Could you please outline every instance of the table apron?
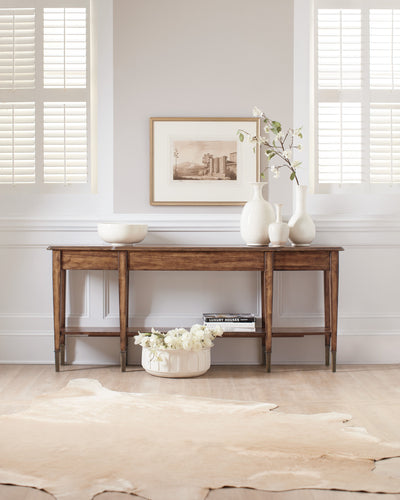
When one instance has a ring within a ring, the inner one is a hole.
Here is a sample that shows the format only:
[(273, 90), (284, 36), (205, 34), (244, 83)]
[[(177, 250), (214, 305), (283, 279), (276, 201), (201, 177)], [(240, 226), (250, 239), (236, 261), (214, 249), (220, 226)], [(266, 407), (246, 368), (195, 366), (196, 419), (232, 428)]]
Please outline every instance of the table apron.
[(300, 251), (298, 252), (292, 252), (288, 253), (278, 252), (274, 255), (274, 262), (273, 266), (274, 270), (330, 270), (330, 251), (322, 252), (314, 252), (310, 251), (306, 253)]
[(262, 271), (264, 268), (264, 252), (228, 251), (214, 252), (200, 251), (202, 252), (190, 251), (181, 252), (171, 251), (161, 251), (141, 252), (129, 251), (129, 261), (128, 266), (130, 270), (182, 270), (195, 271), (199, 270), (208, 271), (242, 271), (257, 270)]
[(61, 254), (61, 265), (62, 269), (71, 270), (118, 270), (118, 253), (110, 253), (91, 251), (92, 252), (78, 251), (63, 251)]

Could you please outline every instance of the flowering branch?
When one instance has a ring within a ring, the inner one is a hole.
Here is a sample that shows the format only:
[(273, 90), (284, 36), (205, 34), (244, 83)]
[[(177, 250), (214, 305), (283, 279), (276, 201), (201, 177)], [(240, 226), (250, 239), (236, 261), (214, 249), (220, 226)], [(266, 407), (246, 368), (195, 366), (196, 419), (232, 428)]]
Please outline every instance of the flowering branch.
[[(264, 147), (268, 161), (275, 157), (283, 163), (270, 167), (275, 178), (279, 178), (280, 169), (286, 166), (290, 171), (290, 180), (295, 180), (298, 186), (299, 184), (296, 169), (301, 165), (301, 161), (293, 161), (292, 158), (293, 149), (301, 150), (301, 144), (294, 144), (296, 138), (302, 139), (301, 128), (297, 129), (288, 129), (284, 134), (281, 124), (268, 118), (264, 113), (256, 107), (253, 108), (253, 116), (261, 118), (265, 124), (264, 131), (267, 135), (253, 136), (243, 129), (238, 130), (239, 139), (242, 143), (247, 135), (249, 141), (254, 145), (254, 151), (257, 145)], [(261, 172), (261, 178), (265, 178), (264, 172)], [(289, 139), (289, 146), (285, 145)], [(271, 135), (273, 136), (271, 140)]]

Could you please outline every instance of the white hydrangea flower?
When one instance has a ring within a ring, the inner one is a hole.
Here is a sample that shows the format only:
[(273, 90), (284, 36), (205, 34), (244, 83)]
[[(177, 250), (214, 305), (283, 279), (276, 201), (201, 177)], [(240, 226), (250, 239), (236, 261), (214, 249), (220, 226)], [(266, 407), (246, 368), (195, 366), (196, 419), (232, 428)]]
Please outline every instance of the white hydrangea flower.
[(183, 328), (176, 328), (163, 333), (153, 329), (148, 333), (139, 333), (135, 337), (135, 344), (151, 349), (156, 356), (158, 351), (168, 349), (183, 349), (193, 351), (202, 349), (212, 347), (214, 338), (223, 335), (223, 330), (219, 325), (211, 327), (197, 324), (191, 327), (190, 331)]

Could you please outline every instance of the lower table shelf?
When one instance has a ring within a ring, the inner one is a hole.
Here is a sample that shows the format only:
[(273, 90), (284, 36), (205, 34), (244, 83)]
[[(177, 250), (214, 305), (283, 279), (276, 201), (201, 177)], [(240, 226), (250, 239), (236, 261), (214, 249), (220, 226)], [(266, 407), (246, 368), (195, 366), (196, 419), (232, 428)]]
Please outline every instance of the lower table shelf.
[[(274, 327), (272, 330), (272, 337), (303, 337), (307, 335), (331, 335), (331, 329), (324, 327)], [(117, 327), (74, 327), (69, 326), (61, 329), (61, 333), (65, 335), (81, 335), (102, 337), (104, 336), (119, 337), (120, 333), (120, 329)], [(223, 337), (265, 337), (266, 333), (263, 328), (257, 328), (256, 330), (251, 332), (247, 331), (230, 331), (224, 332)], [(141, 331), (143, 332), (151, 330), (147, 327), (130, 327), (128, 330), (128, 336), (133, 336)], [(161, 331), (166, 331), (175, 327), (157, 327)]]
[[(331, 333), (331, 329), (324, 327), (274, 327), (272, 330), (272, 338), (296, 337), (300, 338), (309, 335), (325, 335), (325, 365), (328, 366), (330, 362), (329, 341)], [(120, 329), (117, 327), (102, 327), (98, 328), (92, 327), (70, 327), (61, 328), (61, 335), (69, 335), (95, 337), (120, 337)], [(265, 348), (265, 343), (266, 333), (264, 328), (257, 328), (254, 332), (242, 331), (232, 331), (224, 332), (223, 338), (259, 338), (263, 340), (263, 345)], [(151, 330), (146, 327), (129, 327), (127, 333), (127, 337), (132, 337), (141, 331), (143, 332)], [(64, 352), (65, 346), (62, 344), (60, 356), (60, 364), (64, 364)], [(157, 327), (161, 331), (168, 331), (174, 327)], [(333, 358), (334, 364), (336, 361), (335, 352)]]

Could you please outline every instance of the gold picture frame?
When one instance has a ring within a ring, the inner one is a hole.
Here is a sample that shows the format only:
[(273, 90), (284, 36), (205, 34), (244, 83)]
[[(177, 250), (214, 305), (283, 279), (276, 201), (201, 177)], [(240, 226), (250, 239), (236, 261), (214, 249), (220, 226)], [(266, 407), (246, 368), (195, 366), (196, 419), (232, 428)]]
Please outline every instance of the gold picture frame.
[(189, 118), (151, 117), (150, 123), (150, 205), (243, 205), (248, 199), (250, 182), (258, 181), (260, 176), (260, 156), (258, 147), (254, 152), (254, 146), (247, 141), (240, 142), (237, 133), (238, 129), (244, 129), (252, 135), (259, 135), (260, 125), (260, 118), (205, 118), (201, 117)]

